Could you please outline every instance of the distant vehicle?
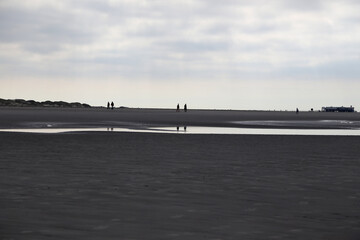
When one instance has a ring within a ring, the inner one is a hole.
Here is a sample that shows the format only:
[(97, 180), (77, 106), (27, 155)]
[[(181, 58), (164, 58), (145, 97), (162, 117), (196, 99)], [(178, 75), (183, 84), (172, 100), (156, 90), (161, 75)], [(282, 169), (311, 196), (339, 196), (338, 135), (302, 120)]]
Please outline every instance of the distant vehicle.
[(340, 107), (322, 107), (322, 111), (325, 112), (354, 112), (354, 107), (350, 106), (351, 107), (346, 107), (342, 106)]

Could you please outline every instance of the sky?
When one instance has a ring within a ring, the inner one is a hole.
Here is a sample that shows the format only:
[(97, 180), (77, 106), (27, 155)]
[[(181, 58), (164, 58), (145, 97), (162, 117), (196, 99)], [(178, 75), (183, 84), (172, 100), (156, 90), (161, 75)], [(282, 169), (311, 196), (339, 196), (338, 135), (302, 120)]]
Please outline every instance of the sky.
[(80, 0), (76, 1), (30, 0), (0, 0), (0, 98), (10, 99), (57, 100), (88, 103), (97, 107), (113, 100), (116, 106), (174, 108), (187, 102), (188, 108), (259, 110), (299, 110), (319, 109), (323, 106), (354, 106), (356, 111), (360, 109), (360, 1), (356, 0), (206, 0)]

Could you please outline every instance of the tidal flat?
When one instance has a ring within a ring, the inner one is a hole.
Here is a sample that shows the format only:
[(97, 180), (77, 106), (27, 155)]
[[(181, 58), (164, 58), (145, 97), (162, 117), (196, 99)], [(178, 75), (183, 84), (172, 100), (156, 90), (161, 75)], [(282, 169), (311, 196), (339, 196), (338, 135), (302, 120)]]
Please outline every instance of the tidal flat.
[[(338, 239), (353, 240), (360, 238), (360, 147), (360, 136), (249, 135), (245, 134), (177, 134), (133, 132), (82, 132), (46, 133), (0, 132), (0, 239), (327, 239)], [(359, 121), (358, 113), (314, 113), (235, 111), (192, 110), (178, 113), (172, 110), (126, 109), (47, 109), (1, 108), (0, 128), (29, 128), (130, 127), (136, 129), (173, 126), (218, 127), (239, 128), (239, 121), (246, 121), (241, 127), (259, 127), (259, 122), (291, 122), (295, 129), (320, 128), (341, 128), (336, 124), (343, 121), (356, 125)], [(311, 125), (309, 121), (328, 121), (323, 125)], [(275, 130), (280, 126), (269, 126)]]
[(0, 133), (0, 153), (1, 157), (0, 180), (1, 189), (0, 232), (1, 239), (358, 239), (360, 235), (360, 190), (359, 137), (325, 136), (194, 135), (142, 133), (90, 132), (79, 133), (36, 134), (32, 133)]

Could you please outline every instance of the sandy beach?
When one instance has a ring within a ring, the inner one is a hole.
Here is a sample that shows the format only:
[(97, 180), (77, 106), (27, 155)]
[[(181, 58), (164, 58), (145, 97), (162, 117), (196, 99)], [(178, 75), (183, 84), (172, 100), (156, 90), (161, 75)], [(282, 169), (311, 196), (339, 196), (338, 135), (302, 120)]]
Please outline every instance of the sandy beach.
[[(1, 167), (0, 172), (0, 239), (339, 239), (354, 240), (360, 238), (360, 162), (360, 137), (340, 136), (274, 136), (226, 135), (216, 134), (204, 135), (98, 132), (78, 132), (53, 134), (11, 133), (0, 132)], [(166, 125), (186, 124), (196, 126), (234, 126), (232, 121), (269, 120), (338, 120), (359, 121), (358, 113), (325, 113), (263, 112), (194, 110), (186, 113), (176, 113), (171, 110), (152, 110), (118, 109), (113, 111), (104, 109), (7, 109), (1, 109), (0, 128), (11, 128), (42, 127), (51, 124), (58, 126), (99, 126)]]

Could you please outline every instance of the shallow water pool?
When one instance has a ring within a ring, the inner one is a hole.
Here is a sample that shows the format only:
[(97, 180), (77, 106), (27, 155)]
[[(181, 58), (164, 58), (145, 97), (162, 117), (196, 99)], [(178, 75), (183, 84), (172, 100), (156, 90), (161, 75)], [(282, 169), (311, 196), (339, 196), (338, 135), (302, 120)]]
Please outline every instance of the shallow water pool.
[(209, 127), (187, 126), (178, 126), (174, 127), (156, 127), (133, 129), (135, 128), (50, 128), (52, 127), (44, 128), (38, 128), (16, 129), (0, 129), (0, 132), (11, 132), (34, 133), (55, 133), (78, 132), (132, 132), (155, 133), (187, 134), (235, 134), (258, 135), (308, 135), (331, 136), (360, 136), (360, 129), (281, 129), (251, 128), (241, 128), (219, 127)]

